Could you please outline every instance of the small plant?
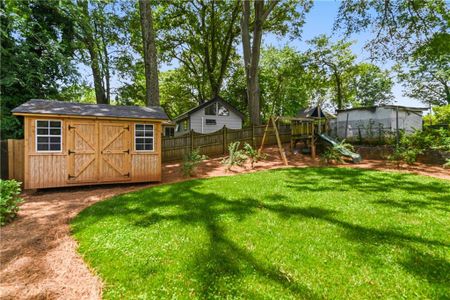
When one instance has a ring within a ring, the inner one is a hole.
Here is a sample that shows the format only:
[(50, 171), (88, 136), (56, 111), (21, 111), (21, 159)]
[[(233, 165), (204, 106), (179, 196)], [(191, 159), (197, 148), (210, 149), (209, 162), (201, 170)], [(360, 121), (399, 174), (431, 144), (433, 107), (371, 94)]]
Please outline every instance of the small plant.
[(450, 168), (450, 158), (447, 158), (445, 163), (443, 164), (443, 168)]
[(19, 197), (21, 191), (20, 187), (21, 183), (14, 180), (0, 180), (0, 225), (2, 226), (6, 224), (12, 220), (16, 215), (19, 210), (19, 204), (24, 200)]
[(242, 164), (246, 161), (248, 157), (242, 149), (239, 149), (240, 145), (240, 142), (234, 142), (229, 144), (228, 149), (229, 155), (225, 158), (222, 160), (222, 164), (226, 165), (228, 172), (234, 166), (242, 166)]
[(245, 155), (247, 156), (250, 161), (251, 167), (252, 170), (254, 168), (254, 164), (261, 160), (261, 159), (265, 159), (265, 155), (263, 154), (257, 153), (259, 152), (250, 145), (251, 144), (245, 143), (244, 146)]
[(208, 157), (205, 155), (200, 154), (200, 150), (196, 149), (188, 153), (185, 157), (183, 161), (182, 168), (182, 172), (184, 176), (189, 177), (194, 176), (197, 170), (198, 165)]

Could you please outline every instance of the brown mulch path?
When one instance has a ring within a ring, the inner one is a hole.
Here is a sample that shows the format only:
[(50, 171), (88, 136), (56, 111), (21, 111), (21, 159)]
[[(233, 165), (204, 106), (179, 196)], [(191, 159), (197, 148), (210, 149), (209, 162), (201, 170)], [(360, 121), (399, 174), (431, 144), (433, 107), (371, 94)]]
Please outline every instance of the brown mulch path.
[[(129, 192), (152, 186), (152, 184), (118, 184), (114, 185), (65, 188), (43, 190), (24, 194), (25, 201), (21, 208), (17, 219), (0, 229), (0, 299), (101, 299), (102, 282), (98, 277), (92, 274), (76, 251), (77, 244), (70, 236), (69, 221), (83, 209), (97, 202), (118, 194)], [(279, 158), (277, 148), (272, 147), (265, 150), (268, 155), (267, 160), (258, 163), (254, 171), (243, 168), (234, 168), (234, 171), (227, 172), (220, 162), (220, 158), (211, 159), (203, 162), (198, 171), (199, 177), (208, 177), (230, 175), (267, 169), (285, 167)], [(423, 165), (419, 164), (398, 170), (395, 166), (390, 165), (383, 161), (370, 160), (354, 165), (347, 164), (346, 167), (366, 168), (382, 170), (393, 170), (416, 173), (450, 180), (450, 170), (446, 170), (438, 166)], [(163, 183), (174, 182), (184, 180), (180, 172), (179, 162), (163, 165)], [(319, 161), (314, 161), (308, 156), (287, 154), (290, 166), (303, 167), (320, 165)]]

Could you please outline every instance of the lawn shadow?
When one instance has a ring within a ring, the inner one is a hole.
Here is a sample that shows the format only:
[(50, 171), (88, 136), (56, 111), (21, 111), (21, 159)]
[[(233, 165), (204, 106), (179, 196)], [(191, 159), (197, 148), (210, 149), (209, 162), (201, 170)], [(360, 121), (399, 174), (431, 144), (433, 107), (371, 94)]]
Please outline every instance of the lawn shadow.
[[(392, 229), (371, 228), (341, 220), (338, 216), (338, 211), (316, 206), (301, 207), (301, 203), (285, 204), (286, 196), (278, 194), (269, 195), (266, 199), (259, 200), (250, 197), (240, 198), (225, 197), (215, 192), (201, 192), (201, 187), (208, 184), (209, 179), (205, 180), (194, 180), (142, 191), (118, 197), (112, 200), (99, 203), (85, 210), (76, 220), (83, 218), (82, 222), (75, 222), (73, 229), (75, 234), (105, 218), (113, 217), (118, 218), (131, 225), (144, 228), (153, 226), (161, 222), (179, 222), (185, 225), (201, 225), (205, 228), (209, 242), (207, 250), (197, 254), (191, 263), (197, 267), (192, 274), (200, 284), (201, 298), (212, 298), (219, 293), (221, 297), (234, 297), (235, 290), (217, 290), (224, 278), (241, 278), (241, 267), (245, 265), (250, 266), (259, 277), (264, 278), (297, 297), (311, 299), (322, 299), (320, 295), (301, 282), (286, 275), (279, 267), (259, 261), (247, 250), (228, 237), (226, 229), (219, 219), (224, 215), (231, 216), (239, 222), (262, 210), (266, 210), (283, 218), (299, 218), (303, 220), (313, 219), (335, 225), (342, 229), (342, 235), (350, 241), (357, 243), (364, 247), (369, 244), (377, 246), (385, 244), (394, 245), (414, 252), (414, 243), (430, 247), (450, 247), (447, 243), (406, 234)], [(377, 186), (383, 186), (383, 191), (392, 191), (400, 189), (411, 190), (414, 182), (414, 193), (442, 190), (443, 184), (438, 183), (433, 185), (419, 184), (408, 179), (410, 175), (399, 174), (395, 176), (402, 182), (390, 182), (372, 174), (374, 182), (367, 182), (367, 173), (371, 171), (348, 169), (319, 168), (321, 169), (284, 169), (271, 172), (287, 172), (290, 178), (297, 176), (321, 176), (335, 181), (339, 180), (340, 190), (355, 189), (368, 193)], [(413, 258), (398, 263), (406, 270), (415, 276), (420, 276), (429, 280), (431, 284), (440, 284), (445, 277), (432, 275), (428, 267), (414, 267), (415, 262)], [(315, 192), (314, 179), (310, 182), (289, 180), (288, 187), (296, 189), (299, 193), (306, 190)], [(423, 263), (431, 262), (441, 266), (444, 270), (448, 270), (448, 263), (430, 255), (421, 253), (415, 249), (416, 257), (422, 258)], [(387, 205), (381, 201), (378, 205)], [(324, 187), (331, 190), (335, 188)]]

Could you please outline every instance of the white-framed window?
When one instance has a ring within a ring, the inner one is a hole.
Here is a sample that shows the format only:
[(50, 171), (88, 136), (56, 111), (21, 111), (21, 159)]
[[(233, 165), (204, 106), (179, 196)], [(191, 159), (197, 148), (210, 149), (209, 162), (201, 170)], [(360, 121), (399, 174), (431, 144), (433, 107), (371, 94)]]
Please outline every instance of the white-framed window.
[(135, 151), (154, 151), (154, 126), (150, 124), (135, 124), (135, 129), (134, 133), (135, 137)]
[(36, 152), (62, 152), (62, 120), (36, 120)]
[(229, 116), (229, 110), (223, 105), (217, 102), (210, 105), (205, 108), (205, 115), (212, 115), (225, 116)]

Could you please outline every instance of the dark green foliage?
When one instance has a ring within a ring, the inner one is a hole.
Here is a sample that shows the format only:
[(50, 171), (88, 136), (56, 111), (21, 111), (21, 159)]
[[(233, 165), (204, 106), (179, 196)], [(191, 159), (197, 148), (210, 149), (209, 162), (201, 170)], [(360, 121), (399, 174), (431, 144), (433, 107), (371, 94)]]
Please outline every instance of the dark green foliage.
[(412, 134), (405, 134), (402, 131), (400, 137), (398, 146), (392, 155), (387, 158), (398, 163), (403, 162), (410, 164), (415, 163), (419, 154), (426, 153), (427, 150), (431, 150), (450, 151), (450, 133), (447, 128), (434, 129), (430, 128), (425, 128), (421, 131), (417, 131)]
[(184, 176), (189, 177), (194, 176), (196, 172), (198, 166), (203, 160), (207, 159), (207, 156), (200, 154), (200, 150), (196, 149), (188, 153), (185, 157), (182, 164), (182, 172)]
[(19, 204), (24, 200), (19, 197), (21, 191), (20, 187), (21, 183), (14, 180), (0, 180), (0, 226), (4, 225), (11, 221), (16, 215), (19, 210)]
[(449, 295), (450, 257), (449, 215), (450, 185), (448, 181), (410, 174), (341, 168), (289, 168), (241, 175), (190, 181), (158, 186), (122, 195), (94, 204), (79, 214), (72, 222), (72, 232), (79, 244), (79, 251), (87, 263), (104, 282), (103, 299), (445, 299)]
[(0, 16), (1, 28), (1, 69), (0, 73), (1, 105), (1, 133), (2, 139), (9, 138), (19, 138), (23, 135), (19, 121), (9, 113), (12, 109), (32, 98), (55, 98), (58, 94), (58, 86), (73, 83), (77, 76), (77, 72), (72, 60), (74, 53), (74, 25), (73, 20), (65, 15), (63, 8), (58, 5), (58, 1), (42, 1), (2, 1), (0, 5), (2, 12)]

